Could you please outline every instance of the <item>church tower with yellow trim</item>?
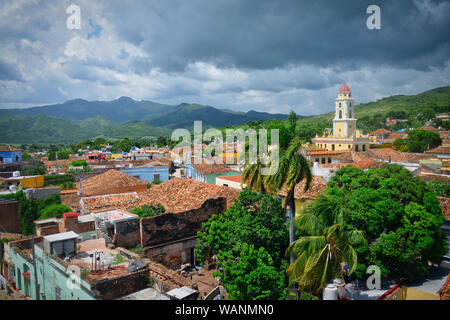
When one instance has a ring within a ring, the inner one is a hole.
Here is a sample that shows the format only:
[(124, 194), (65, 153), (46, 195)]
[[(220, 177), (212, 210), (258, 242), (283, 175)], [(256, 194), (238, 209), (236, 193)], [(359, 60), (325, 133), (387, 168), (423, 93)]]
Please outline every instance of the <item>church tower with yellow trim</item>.
[(312, 139), (313, 142), (316, 148), (325, 149), (329, 151), (340, 150), (352, 150), (357, 152), (368, 150), (370, 141), (368, 135), (362, 135), (356, 126), (357, 120), (355, 117), (354, 102), (351, 91), (348, 85), (343, 84), (340, 89), (336, 100), (335, 101), (335, 116), (333, 120), (333, 130), (331, 136), (324, 136), (320, 137), (316, 135), (316, 138)]

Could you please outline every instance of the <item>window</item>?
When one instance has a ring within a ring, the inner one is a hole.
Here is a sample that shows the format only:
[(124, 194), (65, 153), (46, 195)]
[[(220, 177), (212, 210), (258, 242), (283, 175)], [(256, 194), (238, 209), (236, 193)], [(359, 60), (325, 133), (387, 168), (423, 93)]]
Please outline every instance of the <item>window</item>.
[(160, 180), (160, 174), (154, 174), (154, 180)]
[(342, 119), (342, 110), (339, 110), (339, 119)]
[(355, 147), (355, 151), (358, 152), (359, 151), (359, 147), (357, 144)]
[(336, 145), (332, 144), (332, 150), (335, 150), (335, 146)]
[(331, 157), (328, 158), (328, 163), (331, 163)]
[(362, 151), (366, 151), (366, 145), (362, 145)]
[(315, 162), (319, 163), (319, 158), (315, 158)]
[(325, 164), (325, 160), (327, 159), (323, 158), (322, 159), (322, 164)]

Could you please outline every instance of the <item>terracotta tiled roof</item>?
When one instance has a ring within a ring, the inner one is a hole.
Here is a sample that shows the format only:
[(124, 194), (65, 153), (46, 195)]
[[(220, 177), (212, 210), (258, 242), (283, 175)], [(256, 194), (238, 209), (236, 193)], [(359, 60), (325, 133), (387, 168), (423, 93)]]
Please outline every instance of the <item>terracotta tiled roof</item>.
[(444, 140), (448, 138), (450, 135), (450, 131), (441, 131), (437, 133), (440, 135), (441, 139), (445, 139)]
[(392, 140), (394, 141), (398, 139), (406, 139), (408, 136), (408, 134), (400, 132), (391, 132), (386, 138), (386, 140)]
[(208, 164), (204, 163), (202, 164), (193, 164), (195, 168), (199, 173), (204, 174), (219, 173), (223, 173), (227, 172), (232, 171), (231, 169), (223, 165), (217, 164)]
[(438, 292), (439, 295), (441, 300), (450, 300), (450, 272), (447, 277), (446, 281), (442, 287)]
[(346, 162), (350, 162), (365, 161), (376, 160), (380, 158), (375, 154), (370, 151), (359, 152), (351, 151), (347, 151), (347, 152), (343, 154), (336, 157), (335, 159), (339, 161)]
[[(310, 188), (307, 192), (304, 192), (305, 182), (307, 181), (303, 180), (295, 186), (294, 197), (297, 199), (303, 199), (312, 200), (316, 199), (321, 192), (326, 189), (327, 183), (322, 177), (318, 176), (313, 176), (313, 177)], [(285, 185), (279, 193), (280, 196), (286, 196), (287, 194), (286, 186)]]
[(339, 94), (340, 93), (349, 93), (351, 92), (349, 86), (347, 84), (343, 84), (340, 88)]
[(76, 193), (72, 193), (70, 194), (61, 194), (61, 203), (66, 205), (72, 209), (73, 210), (79, 210), (81, 209), (80, 202), (81, 197)]
[(382, 128), (381, 128), (379, 129), (378, 129), (370, 133), (370, 136), (383, 136), (389, 133), (390, 133), (390, 131)]
[(110, 210), (114, 209), (125, 210), (125, 211), (131, 207), (138, 206), (141, 200), (136, 192), (129, 192), (131, 193), (126, 193), (105, 195), (88, 197), (83, 197), (81, 200), (82, 206), (87, 213), (92, 213)]
[(216, 177), (220, 179), (236, 182), (239, 183), (241, 183), (242, 179), (242, 176), (240, 175), (234, 175), (232, 176), (224, 176)]
[(399, 152), (393, 149), (389, 148), (375, 148), (370, 150), (370, 152), (374, 153), (378, 158), (388, 161), (397, 162), (409, 162), (410, 159), (415, 157), (415, 154), (407, 153), (403, 152)]
[(438, 131), (438, 129), (434, 127), (430, 126), (424, 126), (416, 128), (416, 130), (423, 130), (434, 131)]
[[(82, 181), (82, 190), (84, 195), (99, 195), (113, 193), (118, 193), (116, 192), (111, 192), (116, 188), (127, 187), (147, 185), (147, 182), (134, 177), (132, 177), (122, 172), (115, 170), (110, 170), (102, 174), (92, 177), (86, 179)], [(77, 184), (77, 188), (79, 188), (79, 181)]]
[(311, 150), (307, 150), (306, 153), (308, 155), (314, 156), (325, 155), (335, 155), (344, 154), (348, 152), (347, 150), (332, 150), (334, 151), (327, 150), (317, 149), (313, 149)]
[(188, 179), (174, 178), (166, 182), (156, 185), (152, 185), (151, 188), (139, 193), (139, 196), (142, 200), (139, 205), (150, 204), (156, 204), (158, 203), (164, 206), (167, 212), (176, 213), (198, 208), (209, 198), (218, 197), (225, 197), (227, 201), (227, 207), (231, 206), (234, 201), (239, 195), (240, 190), (231, 188), (208, 184)]
[(444, 154), (450, 154), (450, 147), (442, 146), (438, 146), (438, 147), (425, 151), (425, 153), (429, 153)]
[(18, 149), (11, 146), (0, 146), (0, 151), (23, 151), (20, 149)]
[(351, 165), (357, 168), (362, 169), (366, 169), (375, 168), (380, 166), (384, 163), (374, 161), (372, 160), (363, 160), (365, 161), (345, 162), (338, 163), (320, 164), (321, 169), (322, 168), (333, 168), (336, 170), (338, 170), (344, 167)]

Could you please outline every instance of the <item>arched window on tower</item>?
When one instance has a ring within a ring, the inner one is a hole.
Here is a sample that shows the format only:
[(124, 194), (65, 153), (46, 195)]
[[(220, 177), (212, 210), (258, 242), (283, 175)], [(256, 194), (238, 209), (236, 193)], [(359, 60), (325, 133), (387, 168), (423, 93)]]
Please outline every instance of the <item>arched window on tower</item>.
[(342, 110), (339, 110), (339, 119), (342, 119)]

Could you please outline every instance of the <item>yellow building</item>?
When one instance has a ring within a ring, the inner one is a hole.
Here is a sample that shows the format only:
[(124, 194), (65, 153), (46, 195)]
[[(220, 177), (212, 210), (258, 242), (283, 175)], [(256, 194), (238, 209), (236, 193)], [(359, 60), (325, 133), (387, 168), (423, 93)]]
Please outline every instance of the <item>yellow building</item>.
[(329, 151), (341, 150), (345, 150), (359, 152), (368, 150), (370, 142), (369, 135), (364, 135), (357, 129), (354, 108), (354, 99), (352, 98), (350, 88), (345, 84), (341, 86), (341, 87), (336, 100), (335, 101), (335, 117), (333, 120), (333, 130), (332, 135), (325, 135), (321, 137), (317, 135), (312, 140), (316, 148), (325, 149)]

